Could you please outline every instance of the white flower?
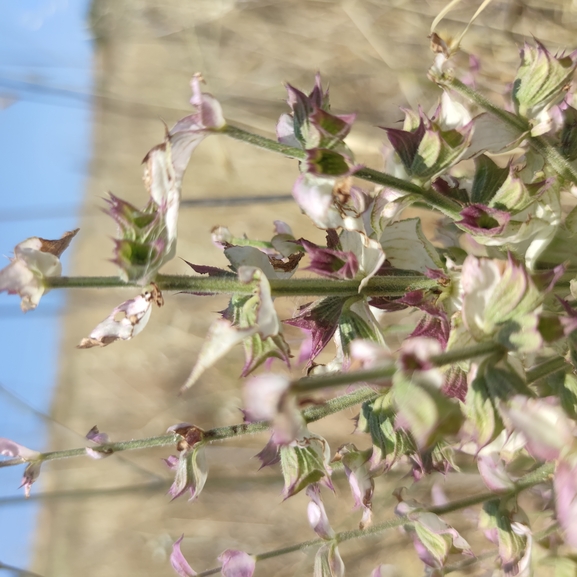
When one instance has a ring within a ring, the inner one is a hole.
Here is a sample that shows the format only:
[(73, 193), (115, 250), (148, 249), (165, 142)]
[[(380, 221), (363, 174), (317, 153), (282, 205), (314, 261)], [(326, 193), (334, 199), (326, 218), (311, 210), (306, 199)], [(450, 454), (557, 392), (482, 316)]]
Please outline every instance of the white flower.
[(87, 338), (82, 339), (77, 348), (104, 347), (118, 340), (129, 340), (141, 332), (147, 324), (151, 314), (151, 306), (154, 301), (159, 307), (163, 305), (162, 294), (154, 284), (153, 290), (145, 292), (135, 298), (127, 300), (114, 309), (107, 318), (97, 325)]
[(44, 277), (61, 276), (62, 268), (59, 258), (79, 229), (65, 233), (60, 240), (48, 240), (37, 237), (31, 237), (18, 244), (14, 249), (14, 257), (9, 265), (0, 271), (0, 292), (5, 291), (11, 294), (18, 294), (21, 298), (21, 308), (23, 312), (35, 309), (44, 293), (48, 292), (43, 283)]

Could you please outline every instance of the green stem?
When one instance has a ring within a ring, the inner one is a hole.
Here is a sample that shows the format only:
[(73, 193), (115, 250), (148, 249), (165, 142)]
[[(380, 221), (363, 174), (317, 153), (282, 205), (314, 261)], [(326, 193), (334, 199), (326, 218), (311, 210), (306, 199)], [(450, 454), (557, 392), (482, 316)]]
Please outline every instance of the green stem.
[(567, 364), (563, 357), (554, 357), (526, 371), (526, 379), (528, 384), (531, 384), (540, 379), (555, 373), (564, 368)]
[[(457, 203), (430, 188), (422, 188), (415, 184), (370, 168), (362, 168), (354, 173), (355, 177), (405, 193), (417, 195), (429, 206), (440, 211), (454, 220), (460, 220), (460, 208)], [(306, 159), (308, 153), (301, 149), (281, 144), (274, 140), (255, 134), (234, 126), (227, 125), (221, 132), (231, 137), (264, 149), (282, 154), (301, 161)]]
[[(377, 393), (368, 387), (364, 387), (349, 394), (334, 398), (321, 405), (304, 410), (302, 414), (307, 423), (313, 422), (376, 397)], [(182, 438), (172, 433), (159, 436), (129, 441), (112, 442), (99, 445), (91, 448), (104, 453), (114, 453), (129, 450), (175, 445)], [(205, 431), (203, 439), (209, 442), (216, 441), (248, 434), (254, 434), (269, 430), (269, 422), (259, 421), (252, 423), (245, 423), (215, 428)], [(86, 449), (82, 447), (73, 449), (40, 453), (35, 461), (49, 461), (83, 456), (87, 456)], [(28, 462), (20, 457), (0, 461), (0, 468), (22, 464)]]
[[(185, 276), (177, 275), (159, 275), (154, 279), (159, 289), (170, 291), (188, 291), (201, 294), (252, 294), (256, 285), (242, 283), (234, 276), (216, 277)], [(331, 280), (319, 278), (297, 279), (270, 279), (271, 292), (273, 297), (292, 296), (357, 296), (360, 280)], [(396, 276), (372, 277), (360, 293), (364, 296), (402, 296), (411, 290), (438, 288), (437, 282), (423, 276), (400, 273)], [(118, 277), (48, 277), (43, 280), (46, 288), (100, 288), (123, 287), (138, 287), (137, 283), (126, 282)]]
[[(393, 365), (372, 369), (301, 378), (292, 384), (292, 389), (296, 394), (329, 387), (381, 380), (391, 378), (397, 369)], [(379, 394), (366, 386), (352, 393), (332, 399), (322, 405), (304, 410), (302, 414), (307, 423), (322, 419), (327, 416), (372, 399)], [(488, 342), (461, 349), (452, 350), (430, 358), (433, 365), (438, 367), (483, 355), (500, 353), (506, 349), (495, 343)], [(171, 434), (135, 440), (101, 444), (93, 449), (104, 453), (174, 445), (181, 437)], [(221, 440), (242, 435), (259, 433), (269, 429), (269, 423), (262, 421), (251, 423), (244, 423), (205, 430), (204, 439), (208, 441)], [(36, 460), (47, 461), (73, 457), (86, 456), (85, 447), (66, 450), (40, 453)], [(24, 459), (18, 457), (0, 462), (0, 468), (25, 463)]]
[[(296, 393), (303, 393), (324, 388), (355, 384), (361, 382), (370, 382), (381, 381), (392, 378), (397, 370), (397, 366), (393, 364), (373, 368), (348, 372), (339, 372), (332, 374), (301, 378), (293, 383), (291, 389)], [(434, 366), (438, 367), (491, 354), (504, 353), (506, 349), (501, 345), (493, 342), (486, 342), (459, 349), (451, 350), (431, 357), (430, 361)]]
[(559, 152), (551, 142), (544, 136), (530, 137), (531, 125), (527, 120), (516, 115), (508, 112), (496, 106), (478, 92), (467, 86), (455, 78), (445, 78), (438, 82), (438, 83), (454, 90), (483, 109), (514, 129), (519, 131), (519, 137), (526, 133), (527, 140), (530, 147), (544, 158), (555, 172), (560, 176), (577, 184), (577, 168), (563, 156)]
[(475, 90), (464, 84), (456, 78), (444, 78), (438, 82), (442, 86), (448, 87), (452, 89), (474, 103), (487, 112), (488, 112), (512, 128), (519, 131), (519, 138), (524, 133), (530, 131), (530, 124), (524, 119), (500, 108), (492, 103), (484, 96)]
[[(381, 533), (390, 529), (413, 523), (420, 513), (429, 512), (439, 515), (450, 513), (476, 505), (495, 498), (496, 495), (505, 498), (511, 497), (526, 489), (549, 480), (554, 470), (554, 463), (547, 463), (518, 480), (513, 490), (506, 493), (499, 494), (489, 491), (473, 496), (457, 500), (441, 506), (424, 507), (413, 511), (408, 515), (399, 516), (367, 528), (337, 533), (334, 540), (337, 544), (353, 539), (366, 537)], [(306, 541), (286, 547), (255, 555), (257, 561), (276, 557), (326, 543), (328, 542), (320, 538)], [(197, 577), (206, 577), (219, 573), (222, 567), (218, 567), (199, 573)], [(552, 531), (551, 527), (545, 531)]]

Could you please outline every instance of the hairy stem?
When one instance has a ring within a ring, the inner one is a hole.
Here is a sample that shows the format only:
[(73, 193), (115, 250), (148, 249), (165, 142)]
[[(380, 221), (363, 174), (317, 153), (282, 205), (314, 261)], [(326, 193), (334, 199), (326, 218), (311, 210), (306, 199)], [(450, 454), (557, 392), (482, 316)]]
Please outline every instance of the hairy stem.
[[(154, 279), (159, 289), (170, 291), (188, 291), (198, 294), (252, 294), (255, 288), (253, 283), (243, 284), (234, 276), (215, 277), (159, 275)], [(302, 279), (269, 279), (272, 296), (353, 296), (359, 294), (359, 280), (331, 280), (319, 278)], [(412, 290), (437, 288), (437, 281), (418, 275), (400, 273), (396, 276), (372, 277), (360, 293), (364, 296), (401, 296)], [(117, 277), (49, 277), (44, 279), (45, 288), (100, 288), (123, 287), (138, 287), (137, 283), (128, 283)]]
[[(334, 398), (321, 405), (305, 409), (302, 413), (304, 418), (307, 423), (313, 422), (335, 413), (375, 398), (379, 394), (366, 386), (349, 394)], [(91, 448), (106, 453), (114, 453), (129, 450), (175, 445), (182, 438), (178, 435), (172, 433), (164, 435), (135, 440), (106, 443)], [(204, 432), (204, 440), (211, 442), (248, 434), (254, 434), (269, 430), (269, 423), (264, 421), (250, 423), (242, 423), (230, 426), (213, 428)], [(72, 449), (42, 453), (34, 461), (49, 461), (83, 456), (87, 456), (86, 449), (83, 447)], [(0, 461), (0, 468), (17, 465), (28, 462), (20, 457)]]
[[(396, 364), (355, 371), (341, 372), (325, 375), (302, 378), (292, 384), (292, 390), (298, 393), (307, 392), (323, 388), (354, 384), (360, 382), (368, 382), (381, 381), (392, 378), (397, 370)], [(486, 342), (460, 349), (455, 349), (431, 357), (430, 361), (434, 366), (438, 367), (490, 354), (497, 354), (505, 351), (503, 346), (493, 342)]]
[[(354, 173), (355, 177), (402, 192), (415, 195), (432, 208), (436, 209), (455, 220), (459, 220), (460, 206), (453, 201), (430, 188), (422, 188), (415, 184), (370, 168), (362, 168)], [(282, 154), (298, 160), (304, 160), (307, 152), (301, 149), (281, 144), (274, 140), (255, 134), (234, 126), (228, 125), (221, 131), (231, 137), (264, 149)]]

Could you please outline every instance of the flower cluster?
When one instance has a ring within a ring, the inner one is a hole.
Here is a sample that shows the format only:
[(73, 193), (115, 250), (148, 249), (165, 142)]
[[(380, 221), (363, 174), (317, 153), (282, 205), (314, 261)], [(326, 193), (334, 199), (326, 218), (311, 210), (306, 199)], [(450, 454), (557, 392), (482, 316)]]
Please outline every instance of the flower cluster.
[[(205, 431), (187, 422), (172, 426), (157, 444), (176, 444), (176, 453), (164, 459), (175, 478), (168, 494), (175, 499), (189, 492), (191, 502), (199, 497), (209, 475), (205, 455), (211, 441), (266, 430), (271, 437), (258, 456), (263, 467), (281, 466), (284, 500), (304, 491), (309, 498), (308, 520), (318, 539), (303, 545), (316, 545), (314, 577), (341, 577), (346, 569), (338, 547), (347, 539), (395, 526), (411, 539), (428, 576), (439, 576), (474, 563), (473, 547), (442, 515), (477, 503), (476, 525), (496, 548), (494, 556), (504, 575), (529, 575), (540, 558), (574, 573), (577, 542), (577, 258), (574, 249), (577, 232), (577, 209), (567, 210), (568, 200), (577, 195), (577, 112), (570, 85), (577, 63), (577, 53), (553, 55), (539, 42), (524, 45), (507, 111), (492, 105), (452, 68), (456, 46), (435, 35), (432, 42), (437, 55), (429, 76), (443, 91), (434, 110), (405, 110), (402, 127), (384, 127), (386, 173), (359, 166), (346, 142), (356, 115), (333, 113), (319, 74), (309, 94), (287, 84), (289, 112), (280, 116), (274, 142), (226, 124), (219, 101), (200, 90), (200, 76), (192, 78), (194, 113), (179, 121), (147, 155), (144, 179), (149, 199), (142, 211), (111, 194), (108, 211), (121, 230), (114, 258), (126, 283), (150, 288), (117, 306), (80, 344), (79, 348), (101, 347), (137, 336), (149, 321), (153, 303), (161, 307), (164, 293), (174, 288), (195, 297), (225, 291), (232, 298), (214, 321), (182, 391), (187, 391), (239, 343), (244, 347), (243, 423)], [(212, 133), (224, 133), (294, 157), (300, 170), (291, 193), (301, 210), (325, 236), (305, 238), (277, 219), (271, 240), (254, 240), (222, 225), (212, 228), (212, 240), (228, 261), (228, 268), (188, 263), (195, 275), (175, 278), (156, 274), (176, 253), (177, 223), (183, 175), (194, 147)], [(382, 525), (372, 523), (380, 512), (372, 498), (381, 478), (396, 470), (411, 475), (415, 485), (428, 474), (459, 475), (459, 467), (477, 471), (488, 492), (477, 500), (423, 505), (398, 488), (396, 517)], [(0, 290), (21, 295), (23, 310), (33, 309), (61, 271), (59, 257), (75, 234), (74, 230), (56, 242), (33, 237), (15, 246), (12, 262), (0, 273)], [(359, 514), (359, 529), (338, 534), (329, 523), (319, 487), (334, 491), (333, 471), (343, 469)], [(332, 449), (329, 440), (308, 428), (311, 422), (362, 402), (354, 430), (364, 440)], [(10, 464), (27, 463), (23, 483), (27, 495), (46, 456), (2, 438), (0, 452), (11, 458)], [(219, 558), (224, 577), (251, 577), (261, 557), (228, 548)], [(541, 525), (545, 519), (557, 540), (547, 545), (534, 529), (536, 517), (520, 508), (518, 493), (537, 486)], [(121, 448), (94, 427), (86, 437), (95, 445), (79, 451), (98, 460)], [(177, 575), (197, 575), (180, 551), (183, 536), (174, 543), (170, 560)], [(274, 304), (280, 296), (306, 297), (289, 318), (281, 319)], [(428, 223), (404, 211), (416, 204), (430, 208)], [(298, 357), (291, 351), (289, 333), (304, 334)], [(382, 564), (373, 571), (375, 577), (391, 574)], [(278, 371), (271, 371), (273, 358), (280, 360)]]

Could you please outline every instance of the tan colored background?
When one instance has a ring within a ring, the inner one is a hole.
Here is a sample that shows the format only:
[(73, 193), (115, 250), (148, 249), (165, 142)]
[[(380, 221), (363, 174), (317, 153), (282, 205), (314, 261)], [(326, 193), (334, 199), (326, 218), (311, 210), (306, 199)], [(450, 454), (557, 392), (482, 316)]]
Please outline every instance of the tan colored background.
[[(107, 190), (140, 206), (147, 201), (141, 178), (141, 158), (164, 137), (162, 120), (169, 125), (188, 112), (189, 78), (200, 70), (230, 121), (271, 136), (278, 116), (286, 110), (284, 80), (308, 91), (318, 69), (331, 87), (333, 109), (338, 112), (358, 112), (358, 121), (349, 140), (360, 161), (380, 169), (384, 133), (375, 125), (390, 125), (402, 116), (397, 106), (432, 106), (439, 93), (425, 79), (431, 60), (427, 37), (429, 24), (445, 2), (414, 0), (311, 1), (157, 0), (94, 0), (91, 23), (96, 38), (93, 155), (79, 235), (73, 246), (72, 275), (111, 275), (113, 222), (99, 211)], [(315, 537), (306, 520), (306, 498), (303, 494), (281, 504), (279, 469), (256, 472), (259, 464), (251, 457), (266, 443), (266, 435), (218, 444), (209, 450), (211, 473), (199, 501), (190, 505), (183, 497), (171, 503), (166, 495), (171, 476), (160, 459), (169, 455), (169, 449), (128, 453), (97, 462), (79, 459), (48, 464), (43, 473), (42, 488), (47, 494), (37, 528), (34, 570), (46, 577), (171, 576), (168, 559), (171, 543), (184, 532), (183, 551), (197, 572), (216, 565), (216, 556), (229, 547), (257, 553)], [(165, 294), (166, 307), (155, 311), (147, 329), (133, 341), (102, 349), (76, 350), (75, 345), (117, 304), (136, 293), (128, 290), (79, 290), (68, 293), (58, 384), (53, 406), (52, 448), (81, 447), (83, 436), (95, 423), (115, 441), (161, 434), (171, 425), (184, 420), (205, 428), (239, 422), (241, 348), (206, 373), (190, 394), (180, 398), (176, 393), (191, 369), (209, 324), (227, 299)], [(472, 28), (463, 48), (483, 57), (481, 82), (499, 103), (514, 72), (518, 45), (531, 33), (549, 45), (573, 47), (577, 18), (576, 2), (495, 1)], [(222, 137), (211, 137), (194, 153), (183, 187), (184, 198), (289, 194), (298, 170), (294, 162)], [(210, 243), (210, 228), (217, 224), (228, 225), (234, 234), (269, 239), (275, 218), (289, 222), (297, 236), (319, 237), (294, 204), (181, 210), (178, 255), (192, 262), (225, 266), (224, 256)], [(422, 570), (406, 537), (395, 531), (340, 547), (350, 576), (368, 575), (378, 563), (399, 564), (399, 576), (420, 575)], [(337, 499), (325, 493), (326, 506), (335, 530), (355, 528), (359, 519), (345, 482), (339, 479)], [(257, 569), (257, 575), (312, 575), (313, 550), (263, 562)], [(377, 522), (393, 516), (391, 490), (400, 483), (411, 484), (397, 474), (377, 479), (374, 514)], [(348, 438), (355, 410), (311, 428), (327, 436), (334, 450)], [(458, 34), (480, 2), (464, 1), (443, 27)], [(457, 485), (450, 475), (443, 485), (449, 496), (478, 490), (481, 484), (472, 476), (459, 477)], [(279, 305), (283, 316), (290, 315), (299, 303), (289, 298)], [(186, 265), (177, 258), (163, 272), (188, 273)], [(366, 447), (367, 438), (356, 437), (353, 442)], [(473, 538), (478, 551), (489, 545)]]

